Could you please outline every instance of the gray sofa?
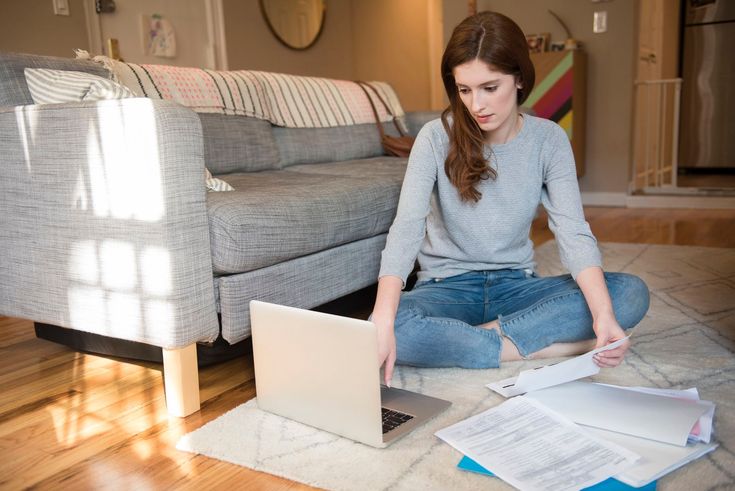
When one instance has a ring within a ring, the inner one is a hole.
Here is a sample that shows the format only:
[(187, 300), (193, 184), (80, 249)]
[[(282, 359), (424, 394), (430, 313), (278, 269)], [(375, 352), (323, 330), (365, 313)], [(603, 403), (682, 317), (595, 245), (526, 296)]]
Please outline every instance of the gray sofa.
[[(108, 78), (107, 71), (94, 62), (0, 52), (0, 161), (3, 167), (0, 200), (0, 313), (74, 330), (162, 348), (167, 401), (170, 413), (183, 416), (199, 409), (196, 345), (222, 340), (232, 345), (250, 337), (248, 302), (255, 298), (309, 309), (375, 283), (381, 251), (396, 208), (406, 160), (384, 156), (375, 126), (371, 124), (319, 129), (292, 129), (272, 126), (268, 121), (240, 116), (199, 114), (172, 102), (140, 98), (92, 102), (34, 105), (24, 79), (25, 66), (90, 72)], [(221, 177), (236, 189), (231, 192), (206, 192), (203, 179), (205, 164), (215, 176)], [(407, 114), (407, 126), (415, 133), (434, 113)]]

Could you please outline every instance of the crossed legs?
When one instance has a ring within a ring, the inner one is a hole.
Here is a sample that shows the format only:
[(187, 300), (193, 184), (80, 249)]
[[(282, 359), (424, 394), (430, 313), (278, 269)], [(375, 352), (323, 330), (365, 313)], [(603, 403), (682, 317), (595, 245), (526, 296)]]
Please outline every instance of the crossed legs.
[[(474, 272), (446, 279), (420, 282), (412, 291), (403, 294), (396, 318), (397, 362), (416, 366), (482, 368), (498, 367), (501, 361), (574, 355), (588, 351), (595, 346), (595, 335), (592, 329), (592, 318), (581, 291), (569, 275), (539, 278), (521, 270), (504, 270), (492, 272)], [(635, 276), (619, 273), (605, 273), (617, 320), (624, 329), (632, 328), (641, 320), (648, 308), (648, 290), (644, 283)]]

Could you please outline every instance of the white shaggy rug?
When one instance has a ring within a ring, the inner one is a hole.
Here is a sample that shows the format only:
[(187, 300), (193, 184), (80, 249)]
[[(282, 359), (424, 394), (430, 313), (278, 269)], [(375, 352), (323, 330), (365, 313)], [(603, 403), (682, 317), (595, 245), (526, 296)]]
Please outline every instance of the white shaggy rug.
[[(717, 450), (661, 479), (658, 484), (660, 490), (735, 489), (735, 284), (735, 249), (609, 243), (601, 245), (606, 270), (627, 272), (642, 276), (652, 292), (650, 311), (634, 332), (632, 347), (623, 365), (614, 369), (604, 369), (593, 380), (612, 384), (683, 389), (697, 386), (701, 398), (716, 402), (715, 439), (720, 445)], [(513, 362), (495, 370), (427, 369), (398, 367), (393, 385), (451, 400), (453, 404), (450, 409), (385, 449), (375, 449), (259, 410), (253, 399), (180, 439), (177, 449), (197, 453), (322, 488), (338, 490), (510, 489), (503, 481), (458, 470), (459, 453), (433, 436), (434, 432), (502, 402), (503, 398), (484, 387), (486, 383), (513, 375), (540, 362)], [(549, 275), (562, 273), (554, 241), (537, 248), (540, 275)]]

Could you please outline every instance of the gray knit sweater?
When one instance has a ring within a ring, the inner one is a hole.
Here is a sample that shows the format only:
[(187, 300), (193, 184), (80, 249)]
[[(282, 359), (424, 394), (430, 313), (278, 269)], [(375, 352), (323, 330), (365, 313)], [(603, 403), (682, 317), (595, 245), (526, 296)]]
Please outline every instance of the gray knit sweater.
[(586, 267), (602, 265), (596, 241), (584, 217), (571, 147), (564, 129), (549, 120), (524, 115), (522, 129), (511, 141), (500, 145), (486, 146), (485, 155), (497, 172), (497, 178), (480, 181), (477, 189), (483, 194), (479, 202), (463, 202), (443, 169), (449, 145), (448, 137), (439, 119), (427, 123), (418, 134), (410, 156), (395, 220), (390, 229), (382, 258), (379, 276), (394, 275), (406, 280), (418, 258), (420, 269), (417, 279), (444, 278), (472, 271), (510, 269), (534, 269), (533, 244), (529, 237), (530, 227), (540, 202), (548, 212), (550, 228), (556, 237), (562, 262), (574, 277)]

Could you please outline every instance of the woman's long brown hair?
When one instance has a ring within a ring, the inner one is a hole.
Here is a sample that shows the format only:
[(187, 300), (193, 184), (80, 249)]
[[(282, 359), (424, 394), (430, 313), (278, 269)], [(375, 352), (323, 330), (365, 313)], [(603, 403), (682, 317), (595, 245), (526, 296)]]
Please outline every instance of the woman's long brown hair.
[[(468, 17), (455, 28), (443, 55), (441, 65), (441, 75), (450, 104), (441, 115), (442, 123), (449, 136), (449, 150), (445, 163), (445, 171), (450, 181), (457, 189), (463, 201), (479, 201), (482, 195), (476, 188), (479, 181), (498, 176), (483, 156), (484, 137), (478, 124), (460, 99), (453, 72), (455, 67), (477, 59), (485, 62), (491, 69), (514, 76), (520, 87), (517, 91), (518, 106), (524, 102), (533, 88), (535, 80), (534, 68), (531, 62), (525, 36), (517, 24), (509, 18), (499, 13), (486, 11)], [(450, 126), (448, 117), (451, 113), (453, 122)]]

